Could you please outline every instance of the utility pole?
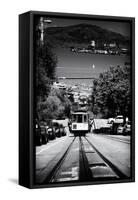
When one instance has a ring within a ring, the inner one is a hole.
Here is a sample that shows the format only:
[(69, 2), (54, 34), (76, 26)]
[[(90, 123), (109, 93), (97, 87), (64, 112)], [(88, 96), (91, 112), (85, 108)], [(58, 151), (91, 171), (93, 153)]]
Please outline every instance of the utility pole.
[(44, 32), (48, 26), (48, 24), (52, 23), (52, 20), (47, 19), (43, 17), (40, 17), (40, 23), (39, 27), (40, 33), (40, 45), (43, 45), (44, 43)]

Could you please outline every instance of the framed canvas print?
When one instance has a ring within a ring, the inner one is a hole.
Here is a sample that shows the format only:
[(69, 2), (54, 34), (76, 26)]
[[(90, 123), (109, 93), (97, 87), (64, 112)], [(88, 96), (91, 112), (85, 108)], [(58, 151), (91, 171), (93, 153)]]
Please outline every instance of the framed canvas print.
[(135, 103), (135, 37), (134, 33), (135, 19), (130, 17), (97, 16), (93, 15), (41, 12), (31, 11), (19, 16), (19, 184), (26, 187), (31, 188), (69, 186), (95, 184), (116, 183), (133, 182), (135, 179)]

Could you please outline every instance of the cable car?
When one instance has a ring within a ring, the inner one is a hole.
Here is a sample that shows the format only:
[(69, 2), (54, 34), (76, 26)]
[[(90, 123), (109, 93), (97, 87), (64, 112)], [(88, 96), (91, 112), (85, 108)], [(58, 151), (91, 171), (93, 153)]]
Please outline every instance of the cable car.
[(73, 112), (71, 115), (71, 121), (70, 119), (69, 129), (71, 133), (74, 133), (74, 135), (84, 135), (90, 131), (89, 115), (86, 111), (76, 111), (78, 112)]

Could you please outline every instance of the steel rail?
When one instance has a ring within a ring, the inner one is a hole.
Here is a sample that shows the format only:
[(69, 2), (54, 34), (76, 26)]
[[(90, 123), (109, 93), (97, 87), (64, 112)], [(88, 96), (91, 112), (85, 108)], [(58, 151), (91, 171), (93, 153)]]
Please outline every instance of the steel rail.
[(92, 144), (86, 137), (84, 137), (86, 140), (90, 145), (97, 153), (104, 161), (114, 172), (120, 179), (127, 179), (128, 177), (128, 176), (124, 174), (121, 170), (108, 159)]
[(63, 164), (72, 146), (76, 138), (75, 136), (74, 138), (63, 155), (54, 167), (49, 173), (43, 182), (43, 184), (51, 182), (53, 182), (54, 178)]

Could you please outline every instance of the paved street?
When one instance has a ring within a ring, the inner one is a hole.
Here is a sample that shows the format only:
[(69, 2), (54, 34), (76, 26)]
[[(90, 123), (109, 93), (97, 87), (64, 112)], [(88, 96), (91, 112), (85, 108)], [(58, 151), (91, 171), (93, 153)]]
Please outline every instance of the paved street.
[(61, 158), (66, 150), (67, 147), (73, 139), (73, 137), (64, 136), (66, 137), (59, 138), (55, 140), (51, 141), (47, 144), (40, 147), (36, 147), (36, 182), (41, 183), (44, 181), (47, 175), (48, 174), (50, 169), (53, 168), (56, 164)]
[(93, 134), (90, 136), (88, 136), (90, 141), (91, 141), (96, 148), (108, 159), (115, 165), (124, 173), (128, 176), (130, 176), (130, 152), (131, 148), (130, 143), (130, 136), (107, 136), (109, 135), (104, 136), (104, 135)]
[(131, 169), (130, 167), (131, 165), (130, 161), (131, 153), (130, 136), (99, 134), (90, 133), (86, 134), (86, 137), (74, 137), (74, 135), (69, 133), (67, 126), (66, 128), (68, 133), (66, 136), (49, 141), (47, 144), (36, 148), (36, 183), (40, 184), (42, 183), (71, 181), (77, 181), (81, 180), (88, 181), (93, 181), (97, 180), (126, 178), (130, 177)]

